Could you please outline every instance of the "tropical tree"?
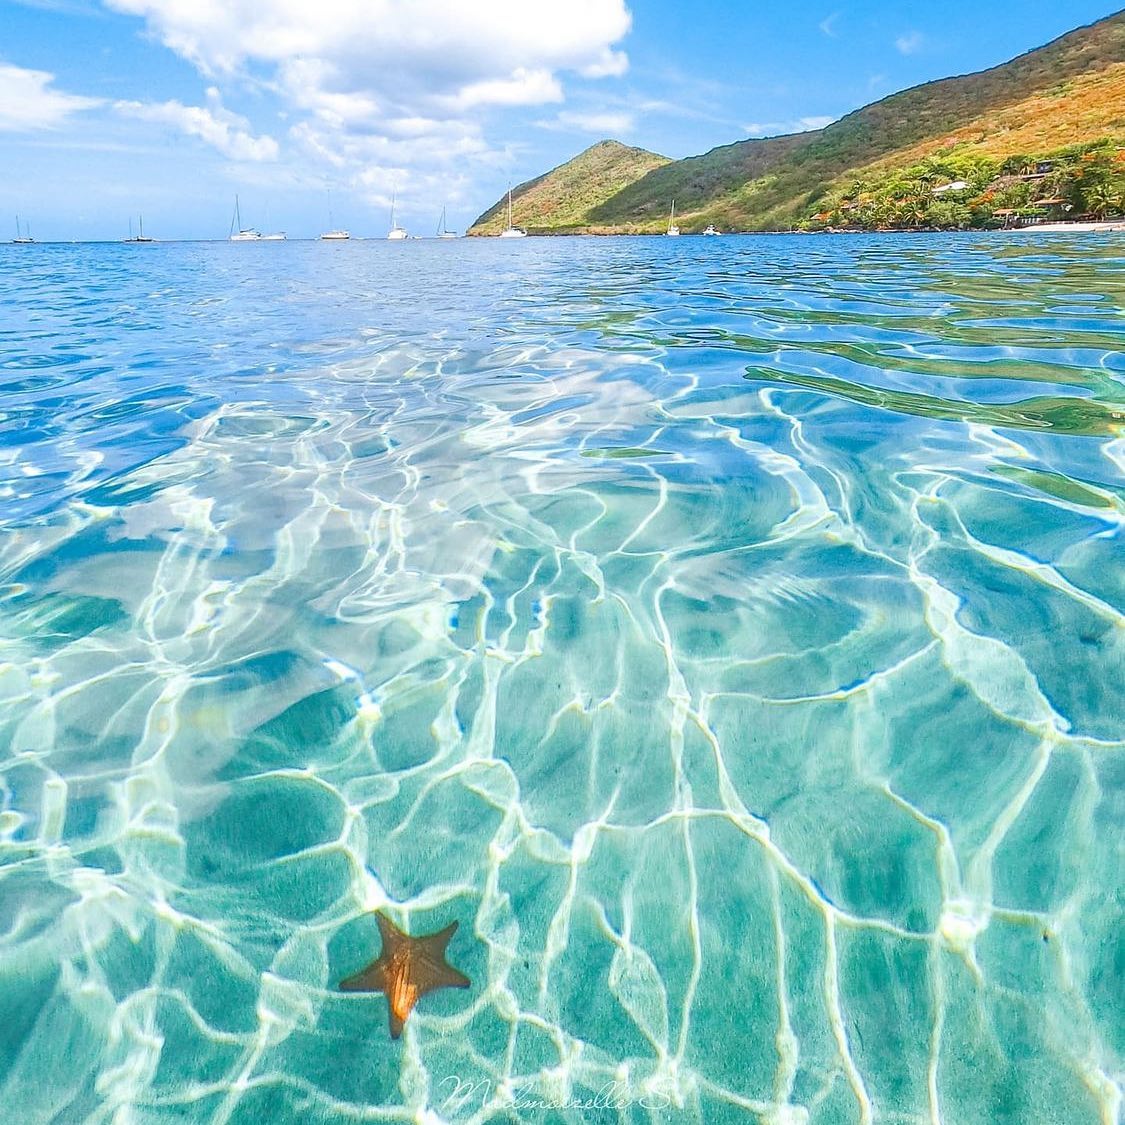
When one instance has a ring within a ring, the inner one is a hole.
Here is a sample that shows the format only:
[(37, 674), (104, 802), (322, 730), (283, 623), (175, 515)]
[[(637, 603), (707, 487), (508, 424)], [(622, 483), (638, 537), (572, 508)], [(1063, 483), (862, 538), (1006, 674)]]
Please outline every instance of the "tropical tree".
[(1115, 190), (1111, 183), (1103, 181), (1094, 185), (1084, 192), (1086, 208), (1095, 218), (1102, 219), (1106, 218), (1113, 214), (1120, 214), (1123, 209), (1123, 202), (1121, 193)]

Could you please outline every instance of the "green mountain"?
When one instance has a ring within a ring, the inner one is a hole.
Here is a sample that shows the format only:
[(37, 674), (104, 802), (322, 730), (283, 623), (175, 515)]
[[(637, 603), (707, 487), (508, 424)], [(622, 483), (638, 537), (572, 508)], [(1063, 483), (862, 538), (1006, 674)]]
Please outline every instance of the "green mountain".
[[(513, 223), (533, 233), (568, 233), (587, 227), (589, 210), (619, 193), (625, 187), (669, 162), (667, 158), (640, 148), (630, 147), (613, 140), (604, 140), (590, 147), (569, 161), (547, 173), (513, 189)], [(477, 219), (468, 233), (472, 235), (497, 235), (507, 224), (507, 195)]]
[[(895, 204), (912, 190), (919, 198), (915, 226), (926, 222), (932, 183), (958, 176), (960, 167), (973, 169), (970, 190), (954, 201), (966, 207), (964, 224), (993, 214), (981, 203), (974, 219), (969, 206), (1011, 170), (1004, 166), (1125, 138), (1125, 12), (1120, 12), (989, 70), (923, 84), (866, 106), (815, 132), (736, 142), (684, 160), (664, 162), (605, 195), (587, 190), (580, 205), (568, 208), (562, 200), (558, 209), (568, 217), (564, 228), (530, 205), (518, 216), (531, 229), (554, 234), (578, 229), (596, 232), (662, 231), (673, 198), (685, 232), (713, 222), (723, 230), (783, 230), (798, 222), (837, 219), (860, 214), (861, 197), (895, 184), (885, 192)], [(885, 222), (895, 222), (899, 212), (893, 206), (879, 213)], [(873, 210), (870, 217), (854, 225), (881, 225)], [(565, 165), (532, 184), (546, 182), (571, 165)], [(1115, 192), (1112, 168), (1105, 191)]]

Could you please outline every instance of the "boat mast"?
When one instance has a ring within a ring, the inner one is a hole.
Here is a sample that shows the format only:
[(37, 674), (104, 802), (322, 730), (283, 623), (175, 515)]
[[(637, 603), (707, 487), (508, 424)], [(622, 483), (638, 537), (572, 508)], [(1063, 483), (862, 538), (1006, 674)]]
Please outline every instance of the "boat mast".
[(445, 231), (446, 217), (446, 207), (443, 206), (436, 234), (439, 236)]
[(139, 236), (142, 240), (144, 238), (143, 231), (143, 215), (139, 215)]
[(508, 192), (508, 229), (512, 229), (512, 192), (511, 185), (509, 185)]

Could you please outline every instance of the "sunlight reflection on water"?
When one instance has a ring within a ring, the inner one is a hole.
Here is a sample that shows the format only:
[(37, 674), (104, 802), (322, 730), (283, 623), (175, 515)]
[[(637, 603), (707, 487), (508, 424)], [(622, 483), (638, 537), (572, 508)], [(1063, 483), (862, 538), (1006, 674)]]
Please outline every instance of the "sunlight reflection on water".
[[(781, 237), (312, 244), (0, 247), (0, 904), (0, 1077), (23, 1122), (444, 1120), (773, 1121), (1113, 1122), (1119, 1109), (1125, 1033), (1119, 1002), (1125, 566), (1121, 566), (1125, 410), (1119, 239), (1025, 236)], [(426, 996), (392, 1045), (383, 997), (340, 994), (337, 984), (376, 957), (376, 907), (419, 934), (461, 919), (449, 956), (475, 987)], [(587, 1102), (611, 1085), (620, 1108), (531, 1109)]]

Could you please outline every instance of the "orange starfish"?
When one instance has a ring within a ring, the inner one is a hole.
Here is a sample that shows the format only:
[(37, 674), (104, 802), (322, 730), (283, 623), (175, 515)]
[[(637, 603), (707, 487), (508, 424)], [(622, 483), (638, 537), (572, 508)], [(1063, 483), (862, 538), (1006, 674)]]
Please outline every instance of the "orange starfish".
[(399, 1038), (405, 1021), (422, 995), (443, 987), (467, 988), (471, 986), (469, 978), (450, 966), (445, 960), (446, 948), (458, 925), (456, 920), (437, 933), (413, 937), (402, 931), (380, 911), (376, 915), (382, 941), (382, 950), (379, 958), (362, 971), (342, 981), (339, 987), (345, 991), (383, 992), (388, 996), (391, 1038)]

